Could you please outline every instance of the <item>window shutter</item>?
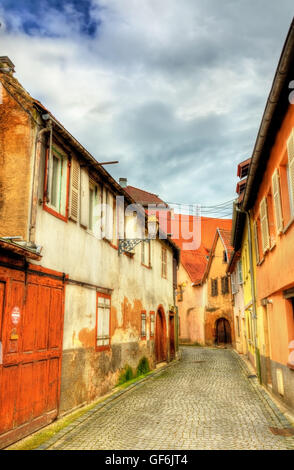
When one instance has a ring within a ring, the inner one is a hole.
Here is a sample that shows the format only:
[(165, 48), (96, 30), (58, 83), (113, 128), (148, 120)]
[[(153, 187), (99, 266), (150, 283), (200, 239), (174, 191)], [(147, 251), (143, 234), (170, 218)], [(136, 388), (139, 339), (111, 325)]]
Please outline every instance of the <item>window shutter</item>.
[(268, 220), (267, 203), (266, 198), (263, 198), (260, 204), (260, 210), (261, 228), (262, 242), (263, 252), (265, 253), (270, 247), (269, 227)]
[(89, 178), (88, 174), (86, 170), (82, 168), (81, 171), (81, 176), (80, 207), (80, 223), (83, 227), (87, 228), (88, 227), (89, 211)]
[(97, 337), (97, 346), (106, 346), (110, 344), (110, 300), (106, 298), (100, 297), (98, 299), (98, 314)]
[(258, 235), (257, 225), (257, 221), (254, 221), (253, 224), (253, 231), (255, 247), (256, 257), (256, 263), (258, 264), (260, 260), (259, 250)]
[(278, 169), (276, 169), (272, 177), (273, 195), (275, 211), (276, 220), (276, 224), (278, 233), (280, 233), (283, 229), (282, 207), (281, 202), (280, 186)]
[(77, 221), (78, 219), (79, 203), (80, 181), (80, 166), (77, 160), (73, 159), (72, 158), (71, 165), (71, 176), (70, 197), (69, 212), (69, 216), (72, 220)]
[(287, 142), (288, 155), (289, 169), (289, 178), (290, 192), (292, 200), (292, 205), (294, 208), (294, 130), (293, 128), (290, 136)]

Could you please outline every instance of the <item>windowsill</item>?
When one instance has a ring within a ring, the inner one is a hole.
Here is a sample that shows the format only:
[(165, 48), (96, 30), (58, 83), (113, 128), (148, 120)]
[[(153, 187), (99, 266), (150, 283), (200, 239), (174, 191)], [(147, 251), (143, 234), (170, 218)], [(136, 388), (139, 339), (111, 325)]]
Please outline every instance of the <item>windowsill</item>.
[(152, 266), (148, 265), (150, 266), (143, 264), (145, 263), (141, 263), (141, 267), (142, 266), (148, 269), (152, 269)]
[(103, 236), (103, 240), (114, 249), (117, 250), (118, 250), (118, 246), (114, 245), (111, 241), (104, 237)]
[(107, 351), (111, 349), (111, 346), (109, 345), (105, 345), (107, 346), (96, 346), (96, 352), (98, 352)]
[(43, 203), (43, 209), (47, 212), (59, 219), (65, 221), (63, 222), (67, 222), (67, 216), (64, 216), (52, 208), (46, 205), (46, 203)]
[(286, 226), (281, 233), (281, 234), (285, 234), (292, 225), (294, 222), (294, 217), (292, 217)]
[(258, 266), (262, 265), (265, 259), (264, 256), (257, 264)]

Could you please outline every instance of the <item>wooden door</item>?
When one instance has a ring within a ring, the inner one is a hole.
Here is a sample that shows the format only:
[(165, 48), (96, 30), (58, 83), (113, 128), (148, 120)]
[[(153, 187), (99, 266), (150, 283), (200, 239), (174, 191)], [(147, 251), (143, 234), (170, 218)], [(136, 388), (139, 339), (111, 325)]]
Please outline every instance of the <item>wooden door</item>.
[(169, 318), (169, 333), (170, 351), (170, 359), (174, 359), (175, 357), (175, 319), (174, 315), (170, 315)]
[(155, 348), (156, 362), (161, 362), (166, 361), (166, 328), (164, 314), (160, 309), (157, 311), (156, 320), (155, 342)]
[[(0, 374), (0, 449), (50, 422), (57, 416), (60, 382), (63, 326), (63, 306), (64, 290), (62, 281), (35, 274), (29, 274), (25, 277), (24, 272), (10, 272), (11, 277), (6, 284), (5, 294), (6, 300), (3, 314), (2, 335), (2, 362)], [(0, 286), (0, 296), (3, 289)]]

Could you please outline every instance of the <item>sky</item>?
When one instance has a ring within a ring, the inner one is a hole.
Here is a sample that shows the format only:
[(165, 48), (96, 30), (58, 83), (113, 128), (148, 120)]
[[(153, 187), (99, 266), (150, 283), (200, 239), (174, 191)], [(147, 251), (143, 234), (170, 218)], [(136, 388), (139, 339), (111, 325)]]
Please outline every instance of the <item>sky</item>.
[(293, 0), (123, 0), (0, 0), (0, 35), (1, 55), (8, 55), (16, 67), (16, 76), (31, 95), (42, 102), (98, 161), (119, 160), (119, 164), (106, 167), (114, 178), (127, 177), (128, 184), (160, 195), (164, 201), (212, 206), (235, 198), (237, 164), (251, 156), (259, 126), (281, 52), (294, 12)]

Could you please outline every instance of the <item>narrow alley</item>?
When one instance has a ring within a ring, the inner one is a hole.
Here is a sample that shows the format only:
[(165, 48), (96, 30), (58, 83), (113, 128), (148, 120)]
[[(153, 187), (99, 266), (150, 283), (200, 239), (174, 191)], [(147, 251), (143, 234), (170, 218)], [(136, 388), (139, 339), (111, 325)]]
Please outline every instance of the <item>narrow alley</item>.
[(294, 449), (294, 437), (275, 436), (270, 428), (286, 428), (285, 419), (272, 402), (267, 403), (254, 378), (248, 378), (248, 372), (234, 351), (227, 349), (184, 347), (182, 351), (182, 359), (158, 375), (141, 384), (112, 402), (108, 403), (101, 411), (94, 412), (88, 419), (76, 427), (49, 448), (58, 450), (71, 449), (224, 449)]

